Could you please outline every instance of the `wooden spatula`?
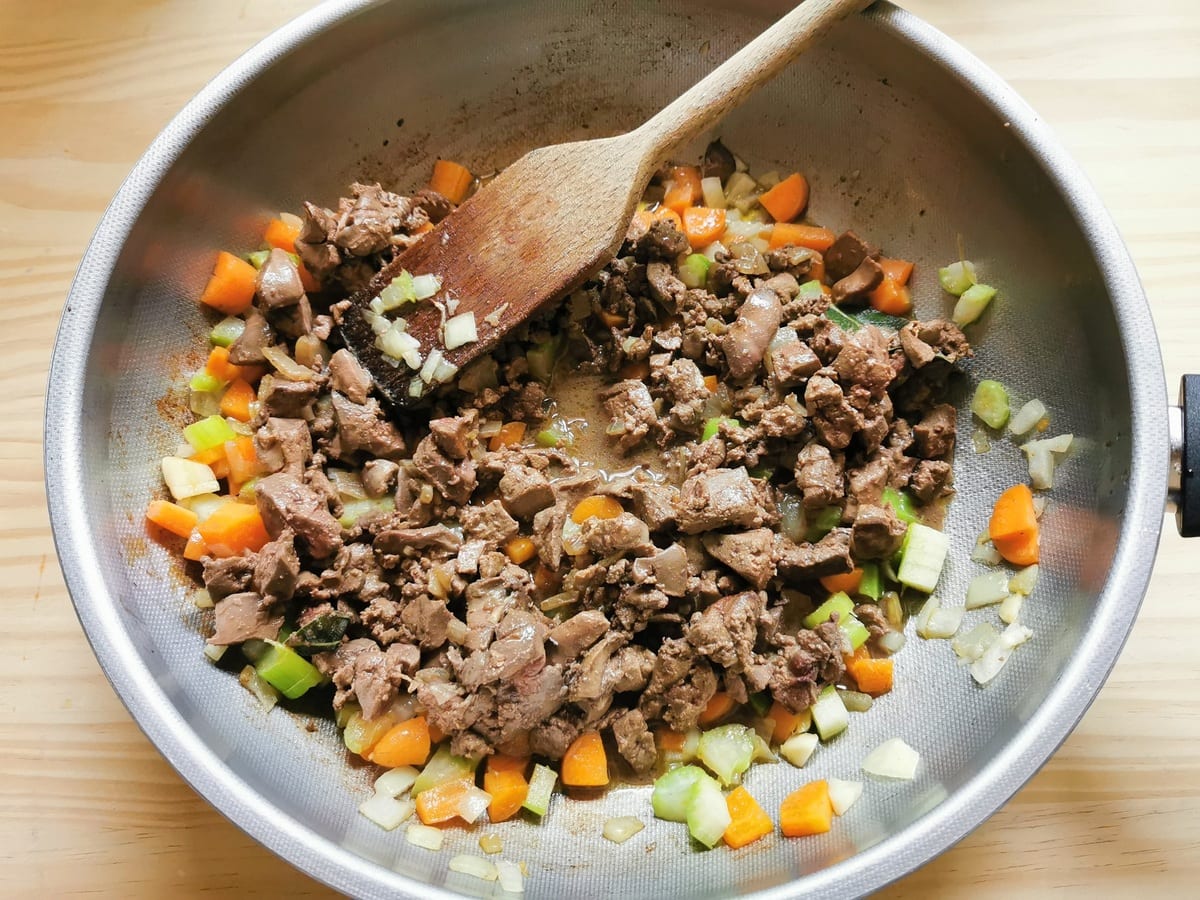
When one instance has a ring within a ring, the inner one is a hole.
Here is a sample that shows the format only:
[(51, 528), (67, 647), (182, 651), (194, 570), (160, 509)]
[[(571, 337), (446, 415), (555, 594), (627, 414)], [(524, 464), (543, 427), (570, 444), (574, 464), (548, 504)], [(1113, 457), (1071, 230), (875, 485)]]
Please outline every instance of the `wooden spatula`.
[[(436, 389), (418, 374), (433, 351), (459, 369), (492, 347), (542, 307), (563, 296), (595, 274), (617, 252), (646, 185), (674, 147), (700, 134), (772, 77), (839, 19), (868, 5), (870, 0), (806, 0), (638, 129), (616, 137), (554, 145), (532, 151), (515, 162), (385, 268), (353, 300), (339, 327), (345, 344), (373, 376), (383, 397), (395, 407), (414, 406)], [(376, 335), (362, 314), (363, 308), (402, 271), (440, 276), (442, 288), (437, 296), (400, 310), (408, 334), (418, 342), (421, 366), (395, 365), (376, 347)], [(447, 350), (443, 330), (446, 298), (456, 299), (455, 314), (473, 313), (477, 339)]]

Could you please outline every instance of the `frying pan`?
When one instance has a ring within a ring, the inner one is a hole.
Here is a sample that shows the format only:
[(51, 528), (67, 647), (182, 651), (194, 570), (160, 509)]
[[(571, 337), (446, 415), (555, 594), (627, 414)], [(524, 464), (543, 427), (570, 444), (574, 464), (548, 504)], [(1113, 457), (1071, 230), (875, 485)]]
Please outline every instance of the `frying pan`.
[[(82, 624), (109, 679), (141, 726), (185, 779), (228, 817), (283, 858), (343, 892), (364, 897), (440, 898), (496, 893), (496, 887), (446, 870), (449, 854), (478, 851), (475, 831), (450, 829), (441, 855), (419, 850), (356, 814), (372, 773), (349, 764), (331, 723), (262, 710), (234, 678), (210, 665), (200, 652), (203, 623), (172, 554), (145, 539), (140, 512), (158, 482), (157, 459), (178, 445), (183, 375), (198, 365), (208, 325), (195, 303), (216, 249), (254, 246), (269, 215), (310, 198), (331, 205), (350, 180), (379, 179), (398, 190), (416, 189), (439, 154), (488, 172), (540, 144), (611, 133), (630, 127), (688, 87), (786, 8), (785, 0), (665, 0), (654, 5), (615, 0), (397, 0), (324, 4), (265, 40), (206, 87), (159, 136), (117, 194), (83, 260), (62, 317), (48, 389), (45, 442), (49, 503), (59, 557)], [(827, 776), (858, 778), (863, 755), (887, 738), (902, 737), (922, 754), (918, 777), (911, 783), (868, 782), (864, 797), (827, 835), (795, 841), (771, 837), (743, 851), (695, 851), (681, 826), (651, 819), (645, 788), (615, 789), (599, 800), (554, 803), (544, 822), (499, 825), (505, 858), (528, 863), (527, 897), (849, 897), (879, 888), (951, 846), (1003, 804), (1051, 755), (1093, 700), (1124, 643), (1147, 585), (1170, 483), (1184, 533), (1195, 530), (1200, 507), (1183, 436), (1186, 410), (1168, 412), (1161, 362), (1148, 308), (1127, 253), (1099, 200), (1035, 114), (988, 69), (948, 39), (896, 7), (883, 3), (845, 24), (724, 122), (718, 134), (757, 170), (800, 168), (813, 182), (811, 218), (835, 228), (853, 227), (894, 255), (919, 261), (913, 296), (922, 318), (949, 312), (932, 268), (957, 257), (959, 241), (1001, 295), (972, 334), (978, 350), (970, 375), (1002, 380), (1018, 397), (1046, 402), (1055, 432), (1076, 434), (1044, 517), (1043, 576), (1021, 616), (1035, 634), (989, 687), (975, 686), (945, 642), (911, 639), (899, 658), (898, 687), (818, 753), (803, 774), (784, 764), (754, 768), (747, 783), (768, 811), (801, 782)], [(953, 547), (939, 593), (956, 604), (977, 568), (967, 557), (1000, 489), (1026, 477), (1023, 457), (1010, 440), (973, 452), (966, 387), (955, 397), (964, 427), (955, 464), (958, 493), (945, 522)], [(637, 814), (648, 828), (620, 847), (598, 837), (606, 817)]]

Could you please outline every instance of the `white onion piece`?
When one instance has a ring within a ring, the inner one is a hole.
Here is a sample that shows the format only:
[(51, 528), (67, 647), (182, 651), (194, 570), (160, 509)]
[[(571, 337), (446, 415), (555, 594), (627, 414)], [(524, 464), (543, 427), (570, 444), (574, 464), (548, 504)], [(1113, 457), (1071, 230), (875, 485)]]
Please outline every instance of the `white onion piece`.
[(386, 831), (392, 831), (413, 815), (415, 804), (410, 800), (399, 800), (385, 794), (376, 793), (357, 808), (361, 814)]
[(448, 319), (443, 329), (445, 346), (448, 351), (478, 340), (477, 326), (473, 312), (467, 312)]
[(262, 347), (261, 352), (263, 356), (275, 369), (281, 376), (290, 381), (298, 382), (311, 381), (314, 377), (313, 370), (298, 363), (276, 344)]
[(978, 538), (971, 554), (971, 560), (993, 566), (1001, 564), (1002, 558), (989, 538), (987, 529)]
[(165, 484), (174, 498), (179, 500), (204, 494), (215, 494), (220, 490), (220, 486), (211, 468), (207, 465), (188, 459), (176, 457), (164, 457), (161, 461), (161, 470)]
[(239, 674), (239, 683), (254, 695), (266, 711), (272, 709), (277, 703), (280, 696), (279, 692), (259, 675), (252, 665), (246, 665)]
[(907, 638), (902, 631), (890, 631), (877, 639), (878, 646), (891, 656), (897, 653), (905, 646)]
[(419, 398), (423, 393), (425, 385), (426, 384), (418, 377), (412, 380), (409, 385), (409, 396), (415, 398)]
[(419, 774), (417, 768), (410, 766), (402, 766), (388, 771), (379, 776), (374, 785), (374, 792), (395, 798), (409, 790)]
[(1047, 416), (1047, 409), (1040, 400), (1034, 399), (1026, 403), (1021, 408), (1010, 420), (1008, 427), (1010, 432), (1017, 436), (1025, 435)]
[(998, 614), (1000, 618), (1005, 624), (1010, 625), (1018, 621), (1020, 610), (1025, 598), (1022, 594), (1011, 594), (1001, 603)]
[(442, 352), (437, 348), (433, 348), (429, 353), (419, 373), (420, 379), (427, 383), (433, 383), (434, 379), (433, 377), (439, 365), (444, 359)]
[(700, 179), (704, 205), (711, 208), (726, 209), (726, 200), (720, 177), (710, 176)]
[(1018, 622), (1008, 626), (971, 666), (971, 676), (981, 685), (986, 684), (994, 678), (1007, 662), (1015, 648), (1028, 640), (1032, 635), (1032, 631)]
[(605, 821), (603, 828), (603, 836), (614, 843), (621, 844), (644, 829), (644, 823), (639, 819), (633, 816), (613, 817)]
[(444, 842), (444, 833), (438, 828), (418, 823), (414, 823), (409, 825), (406, 831), (406, 840), (415, 846), (435, 852), (441, 850)]
[(1048, 439), (1027, 442), (1020, 447), (1028, 459), (1031, 486), (1038, 490), (1051, 489), (1054, 484), (1055, 467), (1057, 463), (1055, 456), (1069, 451), (1074, 435), (1067, 434)]
[(1003, 570), (993, 570), (974, 577), (968, 586), (965, 602), (965, 608), (969, 610), (1001, 602), (1009, 595), (1009, 580), (1008, 573)]
[(376, 341), (376, 345), (385, 356), (404, 361), (410, 369), (420, 369), (422, 362), (420, 351), (420, 342), (414, 337), (406, 332), (403, 320), (398, 320), (392, 323), (387, 331), (379, 335)]
[(1008, 582), (1008, 590), (1015, 594), (1027, 596), (1031, 594), (1037, 582), (1039, 574), (1039, 566), (1035, 564), (1019, 570)]
[(427, 299), (437, 294), (441, 289), (442, 285), (442, 281), (439, 276), (431, 274), (420, 274), (412, 277), (412, 288), (414, 296), (418, 300)]
[(927, 639), (944, 639), (953, 637), (960, 625), (964, 611), (962, 608), (942, 608), (939, 599), (934, 595), (930, 595), (917, 617), (917, 631), (920, 636)]
[(862, 768), (865, 773), (878, 777), (896, 780), (913, 780), (920, 758), (918, 752), (897, 737), (885, 742), (873, 750), (863, 761)]
[(448, 866), (450, 870), (475, 877), (487, 881), (497, 881), (499, 874), (495, 865), (490, 861), (481, 857), (472, 856), (467, 854), (459, 854), (450, 859)]
[(862, 796), (864, 786), (862, 782), (856, 782), (830, 777), (827, 781), (831, 804), (836, 815), (841, 816)]
[(504, 424), (499, 420), (486, 420), (479, 425), (478, 432), (479, 438), (489, 438), (499, 433)]
[(819, 742), (819, 737), (816, 733), (804, 732), (789, 737), (780, 747), (780, 755), (795, 767), (803, 767), (811, 757)]
[(903, 627), (904, 619), (903, 608), (898, 594), (894, 591), (886, 591), (880, 599), (880, 605), (890, 626), (894, 629), (898, 630)]
[(443, 359), (438, 365), (433, 374), (433, 382), (443, 384), (448, 382), (458, 373), (458, 367), (448, 361)]
[(303, 221), (300, 217), (293, 213), (284, 211), (278, 213), (277, 218), (292, 229), (303, 228)]
[(503, 848), (503, 843), (500, 835), (493, 833), (488, 833), (480, 836), (478, 843), (481, 850), (490, 855), (502, 852)]
[(192, 602), (197, 609), (210, 609), (214, 607), (214, 601), (209, 591), (204, 588), (200, 588), (192, 593), (191, 598)]
[(469, 824), (473, 824), (486, 810), (492, 800), (491, 795), (479, 788), (473, 787), (468, 789), (458, 806), (458, 816)]
[(952, 640), (951, 647), (960, 658), (970, 662), (977, 660), (984, 652), (998, 637), (998, 632), (990, 622), (981, 622), (964, 634), (960, 634)]
[(519, 894), (524, 893), (524, 876), (519, 864), (504, 860), (497, 860), (495, 864), (497, 869), (499, 884), (502, 890), (510, 893)]
[(205, 656), (214, 663), (219, 662), (229, 647), (222, 645), (217, 645), (206, 643), (203, 651)]
[(864, 712), (869, 711), (873, 704), (873, 699), (870, 695), (856, 691), (846, 690), (839, 692), (844, 705), (849, 712)]
[(757, 182), (743, 170), (736, 172), (727, 179), (724, 189), (724, 196), (727, 203), (732, 203), (748, 196), (757, 189)]
[(729, 252), (723, 243), (719, 241), (715, 241), (708, 245), (701, 251), (711, 262), (715, 262), (718, 254), (725, 254)]

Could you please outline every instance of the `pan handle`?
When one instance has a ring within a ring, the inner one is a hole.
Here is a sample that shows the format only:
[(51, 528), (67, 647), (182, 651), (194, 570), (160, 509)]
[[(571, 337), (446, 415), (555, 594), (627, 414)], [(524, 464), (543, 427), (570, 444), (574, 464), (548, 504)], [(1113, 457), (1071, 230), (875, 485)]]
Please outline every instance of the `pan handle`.
[(1182, 537), (1200, 536), (1200, 375), (1186, 375), (1181, 379), (1178, 406), (1168, 407), (1168, 424), (1170, 451), (1170, 465), (1168, 479), (1168, 503), (1174, 507), (1177, 527)]

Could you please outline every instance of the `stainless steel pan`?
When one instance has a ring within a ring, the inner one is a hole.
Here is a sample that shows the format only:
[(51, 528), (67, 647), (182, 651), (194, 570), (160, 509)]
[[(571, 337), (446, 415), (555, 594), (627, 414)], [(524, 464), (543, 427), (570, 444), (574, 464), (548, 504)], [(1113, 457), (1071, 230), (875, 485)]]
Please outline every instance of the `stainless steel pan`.
[[(369, 774), (348, 764), (329, 723), (314, 735), (282, 711), (265, 716), (235, 680), (210, 666), (200, 652), (199, 619), (169, 553), (145, 540), (140, 512), (158, 479), (156, 459), (177, 445), (178, 426), (161, 400), (198, 361), (206, 325), (195, 302), (216, 248), (253, 246), (268, 214), (312, 197), (330, 203), (349, 180), (376, 177), (400, 189), (418, 187), (436, 154), (461, 159), (484, 172), (539, 144), (624, 130), (682, 91), (786, 8), (785, 0), (710, 2), (401, 0), (328, 3), (273, 35), (220, 75), (159, 136), (114, 199), (79, 270), (58, 334), (47, 403), (45, 467), (59, 557), (82, 623), (111, 682), (149, 736), (190, 784), (242, 828), (295, 865), (344, 892), (365, 897), (444, 897), (493, 889), (445, 868), (450, 853), (476, 850), (474, 833), (452, 830), (443, 855), (420, 851), (355, 814)], [(944, 642), (912, 641), (899, 658), (899, 685), (800, 773), (785, 765), (755, 769), (749, 784), (769, 809), (796, 783), (816, 775), (853, 776), (868, 748), (900, 735), (923, 754), (914, 784), (869, 784), (865, 798), (825, 836), (797, 841), (771, 839), (741, 853), (692, 851), (682, 827), (651, 821), (644, 789), (616, 790), (603, 801), (555, 803), (544, 825), (502, 825), (505, 857), (529, 863), (529, 898), (678, 896), (843, 897), (874, 890), (943, 851), (988, 817), (1045, 762), (1092, 701), (1124, 642), (1147, 584), (1167, 495), (1170, 441), (1162, 368), (1150, 315), (1127, 252), (1096, 196), (1032, 110), (972, 56), (910, 15), (881, 3), (837, 31), (721, 125), (720, 135), (759, 170), (798, 166), (813, 180), (813, 218), (838, 228), (853, 226), (895, 254), (919, 261), (915, 300), (923, 317), (947, 311), (931, 270), (957, 253), (958, 237), (1002, 295), (975, 334), (980, 351), (973, 368), (1049, 405), (1055, 430), (1078, 435), (1045, 518), (1044, 578), (1022, 615), (1036, 634), (988, 689), (976, 688)], [(946, 521), (954, 548), (941, 593), (959, 599), (974, 568), (966, 558), (998, 489), (1024, 477), (1024, 463), (1010, 442), (976, 455), (966, 435), (955, 462), (959, 494)], [(605, 817), (641, 814), (647, 831), (620, 847), (599, 839)]]

